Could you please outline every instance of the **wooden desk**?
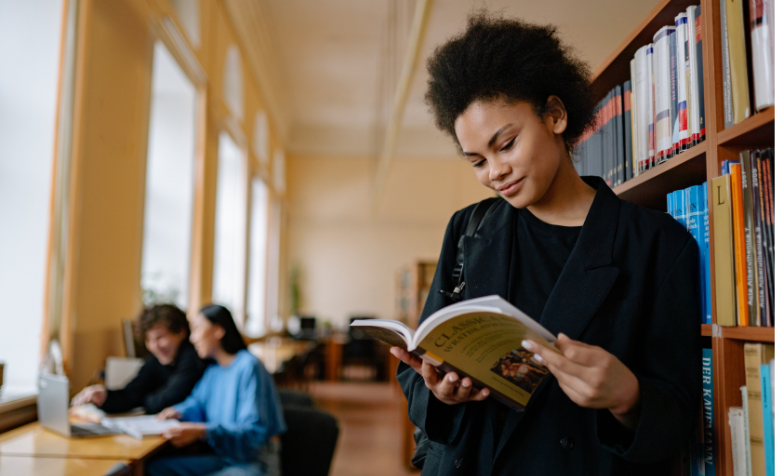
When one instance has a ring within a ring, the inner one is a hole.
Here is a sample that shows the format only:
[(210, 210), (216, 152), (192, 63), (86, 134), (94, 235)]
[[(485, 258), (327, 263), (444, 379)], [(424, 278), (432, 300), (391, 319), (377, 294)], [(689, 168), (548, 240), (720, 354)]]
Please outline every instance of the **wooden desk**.
[(96, 459), (64, 458), (33, 457), (27, 456), (12, 456), (0, 455), (0, 476), (104, 476), (115, 464), (129, 464), (130, 462), (126, 460)]
[(268, 372), (275, 374), (282, 368), (283, 364), (289, 361), (295, 357), (313, 349), (315, 344), (308, 341), (300, 341), (273, 337), (263, 341), (251, 343), (248, 347), (249, 351), (261, 360)]
[(114, 435), (101, 437), (83, 438), (66, 438), (42, 428), (39, 423), (35, 422), (0, 435), (0, 456), (16, 456), (62, 458), (104, 459), (111, 460), (129, 460), (135, 474), (142, 475), (144, 463), (147, 459), (167, 445), (166, 440), (160, 437), (150, 437), (140, 440), (131, 437), (127, 435)]

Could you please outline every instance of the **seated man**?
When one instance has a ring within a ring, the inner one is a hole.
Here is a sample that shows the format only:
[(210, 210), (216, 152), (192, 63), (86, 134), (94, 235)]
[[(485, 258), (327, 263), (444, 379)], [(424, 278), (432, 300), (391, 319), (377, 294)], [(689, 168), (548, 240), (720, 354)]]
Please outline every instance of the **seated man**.
[(154, 414), (168, 407), (181, 402), (186, 398), (202, 375), (207, 364), (199, 358), (189, 339), (190, 329), (186, 314), (174, 305), (163, 304), (144, 309), (139, 318), (139, 329), (145, 339), (146, 346), (151, 354), (139, 371), (138, 375), (121, 390), (108, 390), (102, 385), (93, 385), (84, 389), (72, 399), (72, 406), (92, 403), (109, 413), (122, 413), (137, 407), (143, 407), (147, 413)]

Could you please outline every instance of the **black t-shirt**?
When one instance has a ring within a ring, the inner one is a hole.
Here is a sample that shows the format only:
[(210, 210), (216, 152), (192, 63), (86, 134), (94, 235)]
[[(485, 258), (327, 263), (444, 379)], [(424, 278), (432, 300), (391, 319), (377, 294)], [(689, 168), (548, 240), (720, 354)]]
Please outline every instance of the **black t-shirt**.
[[(515, 239), (513, 244), (510, 283), (510, 299), (514, 305), (535, 320), (539, 321), (547, 301), (567, 261), (581, 231), (581, 227), (569, 227), (548, 224), (540, 220), (526, 208), (518, 210), (513, 226)], [(493, 421), (495, 443), (493, 454), (500, 438), (509, 408), (491, 398), (490, 409)]]
[(150, 414), (157, 413), (168, 407), (181, 402), (188, 396), (202, 375), (207, 363), (199, 358), (192, 344), (186, 339), (181, 343), (174, 361), (169, 365), (162, 365), (155, 356), (151, 355), (140, 369), (138, 375), (121, 390), (109, 390), (105, 401), (101, 408), (107, 413), (123, 413), (138, 407), (144, 407), (146, 412)]
[(513, 304), (535, 320), (540, 321), (541, 315), (548, 299), (564, 267), (580, 233), (581, 227), (569, 227), (548, 224), (540, 220), (526, 208), (519, 211), (514, 222), (514, 235), (516, 239), (513, 245), (511, 287), (511, 293)]

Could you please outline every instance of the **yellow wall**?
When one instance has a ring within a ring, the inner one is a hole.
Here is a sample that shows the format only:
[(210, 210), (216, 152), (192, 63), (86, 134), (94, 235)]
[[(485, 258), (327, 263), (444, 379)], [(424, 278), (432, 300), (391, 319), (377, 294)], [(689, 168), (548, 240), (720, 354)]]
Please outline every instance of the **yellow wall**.
[(302, 298), (301, 311), (332, 322), (336, 325), (344, 325), (352, 315), (372, 315), (382, 318), (394, 318), (395, 279), (398, 269), (416, 259), (437, 259), (447, 222), (455, 211), (491, 195), (476, 179), (472, 167), (461, 159), (393, 159), (384, 194), (378, 213), (371, 213), (371, 187), (374, 171), (374, 160), (365, 158), (349, 158), (290, 156), (288, 166), (288, 194), (289, 210), (288, 243), (290, 266), (299, 266)]
[[(140, 283), (143, 231), (144, 187), (154, 42), (161, 37), (158, 20), (164, 15), (176, 17), (167, 0), (81, 0), (78, 31), (73, 130), (71, 198), (67, 236), (69, 249), (66, 259), (62, 342), (66, 365), (74, 391), (86, 384), (108, 355), (124, 355), (121, 333), (121, 319), (134, 318), (142, 307)], [(222, 97), (222, 81), (225, 53), (228, 46), (237, 43), (223, 6), (216, 0), (201, 0), (201, 48), (193, 50), (208, 80), (199, 85), (195, 200), (192, 244), (190, 308), (195, 309), (211, 299), (218, 137), (229, 114)], [(236, 123), (248, 142), (244, 145), (254, 174), (270, 176), (270, 166), (262, 169), (250, 150), (253, 118), (265, 102), (243, 54), (242, 69), (245, 88), (244, 121)], [(282, 146), (276, 139), (270, 119), (271, 150)], [(180, 57), (168, 43), (173, 55)]]

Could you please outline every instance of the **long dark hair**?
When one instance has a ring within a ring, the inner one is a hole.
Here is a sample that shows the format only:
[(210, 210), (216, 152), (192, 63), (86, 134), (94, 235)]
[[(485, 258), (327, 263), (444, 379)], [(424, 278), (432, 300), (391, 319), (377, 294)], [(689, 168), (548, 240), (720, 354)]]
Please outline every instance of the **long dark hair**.
[(229, 310), (223, 306), (214, 304), (210, 304), (203, 307), (199, 312), (214, 325), (218, 325), (224, 329), (225, 333), (220, 342), (223, 350), (232, 355), (241, 350), (248, 349), (237, 327)]

